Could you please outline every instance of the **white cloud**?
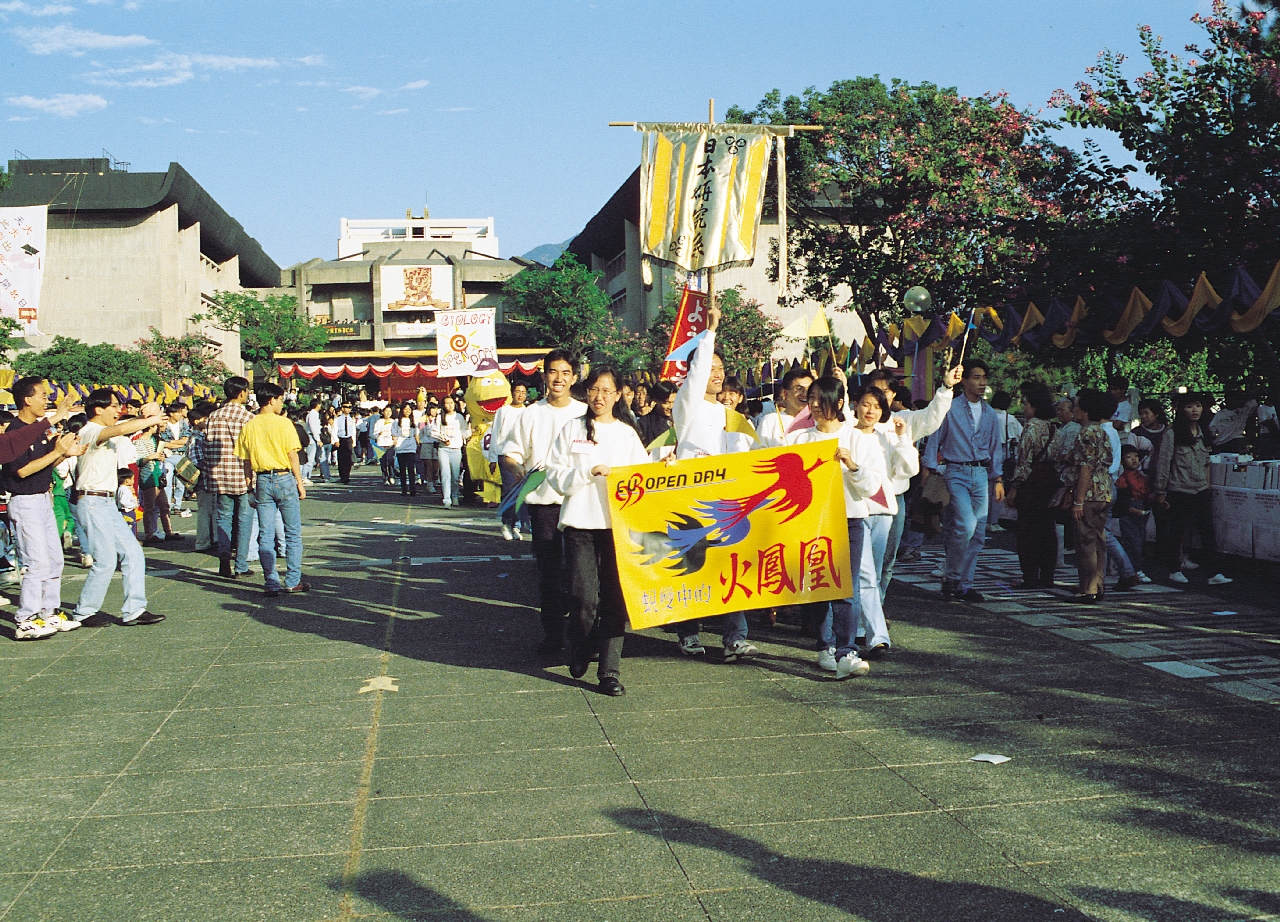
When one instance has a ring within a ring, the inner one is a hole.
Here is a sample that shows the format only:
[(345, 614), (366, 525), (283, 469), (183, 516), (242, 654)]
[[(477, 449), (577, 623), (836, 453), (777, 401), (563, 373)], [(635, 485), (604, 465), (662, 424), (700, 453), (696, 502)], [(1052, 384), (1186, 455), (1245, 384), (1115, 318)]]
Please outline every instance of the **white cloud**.
[(94, 84), (115, 87), (163, 87), (184, 83), (194, 78), (199, 71), (232, 72), (249, 69), (277, 68), (280, 64), (273, 58), (253, 58), (224, 55), (190, 54), (164, 54), (149, 62), (116, 68), (104, 68), (84, 74), (85, 79)]
[(52, 97), (43, 99), (26, 95), (14, 97), (9, 97), (5, 100), (9, 105), (36, 110), (61, 117), (73, 117), (103, 109), (109, 104), (101, 96), (88, 94), (59, 94)]
[(293, 81), (292, 85), (298, 87), (332, 88), (337, 86), (337, 83), (330, 81)]
[(152, 118), (139, 116), (138, 119), (139, 122), (150, 125), (172, 123), (175, 121), (170, 118)]
[(442, 108), (435, 110), (439, 112), (461, 112), (474, 111), (474, 107), (457, 106), (459, 107), (454, 107)]
[(80, 57), (90, 50), (114, 49), (150, 45), (155, 42), (141, 35), (110, 35), (88, 30), (76, 29), (66, 25), (43, 28), (20, 28), (11, 30), (32, 54), (45, 55), (63, 52)]
[(384, 115), (389, 116), (407, 113), (411, 110), (407, 108), (398, 108), (396, 109), (383, 110), (376, 113), (378, 115)]
[(40, 17), (71, 14), (75, 11), (74, 7), (66, 4), (56, 3), (48, 3), (38, 6), (34, 6), (21, 0), (11, 0), (13, 1), (0, 3), (0, 13), (20, 13), (36, 17)]
[(13, 116), (7, 119), (8, 122), (24, 122), (36, 120), (36, 116)]
[(305, 66), (322, 66), (326, 64), (326, 57), (322, 54), (314, 54), (295, 59), (296, 62)]
[(404, 85), (399, 88), (399, 91), (410, 91), (425, 88), (430, 82), (424, 79), (411, 82)]
[(345, 88), (344, 92), (351, 93), (366, 101), (374, 98), (384, 93), (381, 89), (365, 86), (358, 85)]

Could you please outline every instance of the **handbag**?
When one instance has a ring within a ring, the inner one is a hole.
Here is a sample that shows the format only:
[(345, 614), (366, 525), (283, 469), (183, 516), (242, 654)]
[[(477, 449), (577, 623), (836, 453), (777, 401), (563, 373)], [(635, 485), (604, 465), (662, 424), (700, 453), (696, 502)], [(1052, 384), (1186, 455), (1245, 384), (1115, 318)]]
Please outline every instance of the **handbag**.
[(184, 454), (176, 460), (173, 466), (174, 475), (189, 488), (194, 486), (201, 476), (199, 467)]

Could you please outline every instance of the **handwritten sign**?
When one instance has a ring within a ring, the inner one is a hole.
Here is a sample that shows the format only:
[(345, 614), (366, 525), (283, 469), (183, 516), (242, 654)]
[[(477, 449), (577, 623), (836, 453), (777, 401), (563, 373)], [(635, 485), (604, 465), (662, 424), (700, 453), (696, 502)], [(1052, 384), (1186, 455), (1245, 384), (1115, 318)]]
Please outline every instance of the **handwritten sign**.
[(439, 377), (452, 377), (475, 374), (481, 367), (496, 367), (497, 358), (495, 324), (495, 311), (491, 309), (475, 309), (471, 310), (440, 312), (436, 313), (438, 365)]
[(38, 335), (37, 319), (42, 287), (47, 239), (47, 206), (42, 206), (0, 208), (0, 315), (18, 320), (23, 326), (25, 333)]
[(809, 443), (797, 446), (615, 469), (609, 476), (607, 489), (620, 580), (631, 625), (637, 629), (738, 611), (849, 598), (854, 592), (840, 470), (829, 443)]

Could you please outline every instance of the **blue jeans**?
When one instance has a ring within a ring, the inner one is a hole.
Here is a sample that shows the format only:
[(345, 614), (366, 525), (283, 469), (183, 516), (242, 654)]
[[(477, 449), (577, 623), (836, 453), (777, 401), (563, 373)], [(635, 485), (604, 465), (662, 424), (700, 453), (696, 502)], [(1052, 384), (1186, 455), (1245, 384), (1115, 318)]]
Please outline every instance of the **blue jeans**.
[(1108, 557), (1117, 564), (1121, 579), (1127, 579), (1136, 575), (1136, 570), (1120, 541), (1110, 530), (1105, 530), (1106, 549)]
[[(864, 569), (869, 575), (872, 564), (867, 530), (862, 519), (847, 519), (852, 584), (850, 597), (831, 602), (819, 629), (821, 640), (829, 647), (835, 647), (837, 660), (855, 649), (855, 640), (858, 635), (877, 636), (862, 629), (863, 609), (866, 598), (861, 586)], [(883, 638), (874, 642), (887, 644), (887, 633)], [(878, 621), (883, 625), (882, 610)], [(878, 594), (875, 609), (879, 610)]]
[(447, 505), (461, 502), (462, 465), (462, 449), (448, 448), (441, 445), (439, 452), (440, 473), (442, 489), (442, 502)]
[[(744, 612), (733, 612), (719, 616), (723, 643), (727, 646), (747, 639), (748, 631), (746, 616)], [(679, 638), (683, 641), (686, 637), (699, 635), (703, 627), (700, 619), (679, 623), (675, 625)]]
[(123, 621), (135, 620), (146, 608), (145, 579), (145, 556), (130, 526), (124, 522), (113, 497), (82, 496), (72, 508), (88, 542), (81, 549), (93, 558), (93, 564), (86, 578), (76, 610), (76, 617), (81, 620), (95, 614), (100, 610), (118, 562), (123, 575), (124, 602), (121, 608)]
[(300, 471), (304, 480), (309, 480), (315, 465), (317, 454), (317, 444), (313, 438), (308, 444), (305, 450), (305, 454), (306, 460), (300, 466)]
[(946, 551), (945, 580), (954, 586), (955, 590), (962, 593), (972, 588), (976, 572), (978, 556), (985, 543), (989, 493), (989, 477), (985, 466), (954, 465), (946, 465), (943, 473), (950, 497), (943, 529)]
[(248, 557), (250, 546), (253, 512), (248, 492), (243, 494), (220, 494), (216, 495), (217, 507), (217, 542), (219, 557), (223, 559), (230, 559), (232, 555), (232, 543), (234, 534), (234, 573), (246, 573), (249, 568)]
[(286, 541), (286, 573), (284, 585), (288, 588), (296, 587), (301, 581), (302, 548), (300, 506), (297, 483), (292, 473), (260, 473), (257, 477), (256, 494), (259, 529), (259, 558), (263, 568), (265, 588), (270, 591), (280, 589), (281, 585), (276, 566), (276, 545), (277, 510), (283, 518)]
[(333, 445), (329, 444), (318, 446), (318, 462), (322, 479), (327, 480), (331, 479), (331, 472), (330, 465)]
[(898, 509), (892, 519), (884, 550), (880, 556), (879, 575), (880, 598), (883, 602), (891, 581), (899, 546), (903, 538), (906, 521), (906, 493), (897, 495), (897, 503)]

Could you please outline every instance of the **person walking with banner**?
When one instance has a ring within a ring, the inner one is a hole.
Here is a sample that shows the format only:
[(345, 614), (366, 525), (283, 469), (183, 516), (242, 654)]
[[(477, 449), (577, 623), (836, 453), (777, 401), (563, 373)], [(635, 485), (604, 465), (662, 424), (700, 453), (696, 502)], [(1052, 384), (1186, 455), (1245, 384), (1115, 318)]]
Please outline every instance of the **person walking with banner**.
[(589, 403), (586, 414), (569, 421), (559, 432), (549, 452), (546, 467), (547, 483), (564, 497), (557, 526), (563, 534), (568, 598), (569, 667), (572, 678), (584, 676), (594, 655), (599, 655), (598, 678), (601, 693), (616, 697), (626, 693), (619, 674), (627, 614), (619, 578), (606, 487), (611, 468), (649, 463), (649, 456), (636, 431), (630, 411), (620, 400), (621, 380), (611, 368), (596, 367), (584, 383)]
[(553, 349), (543, 359), (544, 397), (522, 413), (512, 433), (499, 448), (500, 456), (511, 469), (520, 473), (522, 493), (536, 477), (540, 482), (526, 494), (524, 501), (530, 514), (532, 543), (539, 576), (540, 615), (544, 636), (536, 652), (547, 654), (559, 652), (564, 647), (568, 607), (563, 590), (564, 539), (559, 527), (563, 496), (549, 483), (542, 480), (552, 443), (569, 421), (586, 413), (587, 405), (570, 397), (570, 388), (578, 381), (573, 356), (565, 349)]
[(781, 382), (780, 403), (776, 403), (773, 410), (762, 413), (757, 424), (760, 442), (765, 447), (780, 447), (797, 443), (804, 429), (791, 429), (793, 423), (804, 411), (807, 405), (810, 388), (814, 381), (813, 373), (806, 368), (796, 367), (787, 371)]
[[(707, 309), (707, 330), (697, 337), (686, 380), (677, 393), (672, 413), (676, 439), (675, 459), (680, 459), (729, 454), (735, 440), (730, 439), (728, 410), (716, 399), (723, 385), (725, 374), (723, 359), (715, 352), (715, 336), (721, 317), (721, 309), (712, 303)], [(758, 653), (758, 649), (747, 641), (748, 627), (744, 611), (722, 615), (724, 661), (730, 663)], [(694, 620), (675, 624), (681, 651), (688, 656), (704, 655), (706, 651), (700, 640), (701, 622)]]

